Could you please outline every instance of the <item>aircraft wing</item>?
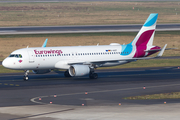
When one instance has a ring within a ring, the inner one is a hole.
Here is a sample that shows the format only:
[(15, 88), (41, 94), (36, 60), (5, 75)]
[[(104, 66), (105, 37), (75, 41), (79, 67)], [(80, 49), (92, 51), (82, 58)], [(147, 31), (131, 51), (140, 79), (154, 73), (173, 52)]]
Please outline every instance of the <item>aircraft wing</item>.
[(166, 46), (164, 46), (156, 57), (148, 57), (134, 58), (126, 58), (122, 59), (122, 58), (118, 60), (117, 59), (115, 60), (111, 59), (113, 60), (104, 60), (98, 61), (100, 60), (95, 61), (97, 60), (89, 61), (78, 60), (76, 61), (68, 61), (68, 65), (79, 64), (102, 64), (106, 62), (111, 62), (122, 61), (126, 61), (133, 62), (131, 61), (141, 60), (154, 59), (158, 58), (162, 56), (166, 48), (167, 44), (164, 45)]

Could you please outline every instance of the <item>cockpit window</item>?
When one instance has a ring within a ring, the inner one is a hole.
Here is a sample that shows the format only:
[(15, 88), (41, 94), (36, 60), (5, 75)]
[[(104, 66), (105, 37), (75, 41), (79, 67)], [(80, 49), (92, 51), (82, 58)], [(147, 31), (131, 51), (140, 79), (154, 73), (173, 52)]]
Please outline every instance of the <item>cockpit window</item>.
[(22, 55), (20, 54), (10, 54), (9, 57), (23, 58), (22, 57)]

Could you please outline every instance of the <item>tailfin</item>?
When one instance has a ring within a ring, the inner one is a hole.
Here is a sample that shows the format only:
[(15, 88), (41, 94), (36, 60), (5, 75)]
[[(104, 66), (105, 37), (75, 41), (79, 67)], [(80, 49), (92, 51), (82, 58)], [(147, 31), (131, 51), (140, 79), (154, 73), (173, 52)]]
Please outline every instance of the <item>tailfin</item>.
[(156, 26), (156, 22), (158, 17), (158, 13), (153, 13), (151, 14), (150, 14), (148, 18), (137, 35), (131, 43), (133, 45), (138, 46), (142, 45), (143, 46), (152, 46), (155, 32)]

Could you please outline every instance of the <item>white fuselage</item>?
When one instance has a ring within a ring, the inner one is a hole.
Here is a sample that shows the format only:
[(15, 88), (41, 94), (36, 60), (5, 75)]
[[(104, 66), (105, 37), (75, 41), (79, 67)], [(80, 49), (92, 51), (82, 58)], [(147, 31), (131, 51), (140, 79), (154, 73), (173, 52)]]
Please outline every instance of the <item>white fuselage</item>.
[[(122, 60), (123, 59), (131, 58), (135, 54), (135, 50), (131, 50), (133, 51), (131, 53), (127, 55), (122, 55), (127, 53), (124, 50), (122, 53), (122, 46), (120, 45), (102, 45), (100, 46), (76, 46), (70, 47), (72, 46), (64, 47), (46, 47), (28, 48), (20, 49), (15, 51), (10, 54), (12, 55), (21, 54), (23, 58), (13, 57), (8, 57), (5, 59), (3, 64), (8, 68), (8, 67), (12, 69), (26, 70), (51, 69), (57, 69), (55, 68), (62, 69), (69, 69), (71, 63), (76, 63), (76, 64), (80, 63), (84, 63), (86, 64), (94, 62), (98, 62), (95, 67), (112, 66), (127, 63), (127, 61), (122, 61)], [(117, 60), (121, 60), (121, 61), (119, 61)]]

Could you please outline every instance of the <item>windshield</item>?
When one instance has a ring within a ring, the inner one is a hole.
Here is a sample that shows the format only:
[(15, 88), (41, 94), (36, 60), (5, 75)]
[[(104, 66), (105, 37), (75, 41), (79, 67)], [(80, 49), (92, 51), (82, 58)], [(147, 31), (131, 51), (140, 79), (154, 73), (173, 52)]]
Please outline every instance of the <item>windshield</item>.
[(22, 55), (20, 54), (10, 54), (9, 57), (23, 58), (22, 57)]

